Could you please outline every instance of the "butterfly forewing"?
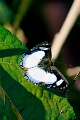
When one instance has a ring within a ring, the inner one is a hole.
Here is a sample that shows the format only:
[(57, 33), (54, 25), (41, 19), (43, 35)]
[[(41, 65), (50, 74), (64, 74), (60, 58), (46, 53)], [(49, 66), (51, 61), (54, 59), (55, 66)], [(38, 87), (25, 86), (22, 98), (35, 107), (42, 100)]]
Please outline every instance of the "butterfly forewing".
[(31, 49), (29, 53), (24, 53), (22, 59), (20, 63), (20, 66), (23, 68), (31, 68), (37, 66), (44, 56), (46, 56), (46, 51), (48, 51), (50, 47), (50, 44), (46, 41), (44, 42), (43, 42), (37, 45)]
[(30, 50), (30, 51), (43, 50), (48, 50), (49, 49), (51, 45), (46, 41), (44, 42), (43, 42), (37, 45)]
[(26, 53), (22, 59), (20, 63), (21, 67), (24, 68), (30, 68), (36, 66), (41, 60), (45, 55), (45, 52), (43, 51), (37, 51), (35, 52), (30, 53), (32, 54), (28, 54)]

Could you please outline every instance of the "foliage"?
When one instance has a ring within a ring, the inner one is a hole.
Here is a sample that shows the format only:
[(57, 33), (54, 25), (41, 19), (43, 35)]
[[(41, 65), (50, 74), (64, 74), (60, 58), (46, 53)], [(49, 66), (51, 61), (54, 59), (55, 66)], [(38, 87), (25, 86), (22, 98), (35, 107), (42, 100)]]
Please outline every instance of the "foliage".
[(0, 27), (0, 120), (14, 120), (14, 118), (17, 119), (22, 120), (20, 119), (29, 120), (68, 120), (72, 120), (75, 118), (75, 114), (72, 107), (69, 103), (66, 97), (60, 93), (60, 94), (53, 90), (47, 89), (44, 86), (40, 87), (34, 85), (25, 79), (23, 76), (24, 71), (20, 68), (20, 61), (23, 53), (28, 51), (28, 50), (24, 44), (23, 44), (14, 36), (7, 30), (1, 26)]
[(8, 22), (11, 23), (13, 19), (13, 13), (10, 9), (8, 5), (3, 2), (0, 1), (0, 24), (2, 24), (2, 25)]

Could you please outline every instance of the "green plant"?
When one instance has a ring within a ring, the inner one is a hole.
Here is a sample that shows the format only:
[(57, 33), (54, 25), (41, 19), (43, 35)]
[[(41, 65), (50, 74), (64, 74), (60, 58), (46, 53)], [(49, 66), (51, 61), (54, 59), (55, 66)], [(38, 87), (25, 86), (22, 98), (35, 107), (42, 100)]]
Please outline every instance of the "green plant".
[(22, 119), (27, 120), (71, 120), (75, 119), (75, 114), (72, 107), (69, 103), (66, 97), (60, 94), (60, 95), (53, 91), (55, 90), (46, 89), (45, 87), (41, 87), (33, 85), (33, 84), (26, 80), (23, 76), (24, 71), (20, 68), (20, 62), (23, 53), (28, 51), (28, 50), (24, 44), (23, 44), (13, 35), (6, 29), (4, 27), (0, 26), (0, 120), (22, 120)]

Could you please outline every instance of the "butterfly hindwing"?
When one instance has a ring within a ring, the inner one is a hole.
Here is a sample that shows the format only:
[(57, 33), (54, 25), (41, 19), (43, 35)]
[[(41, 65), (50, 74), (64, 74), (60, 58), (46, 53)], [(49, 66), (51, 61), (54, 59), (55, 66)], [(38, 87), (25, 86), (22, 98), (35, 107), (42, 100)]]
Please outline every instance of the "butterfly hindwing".
[(52, 73), (46, 72), (42, 69), (38, 67), (35, 67), (30, 69), (25, 73), (25, 77), (36, 84), (36, 83), (39, 84), (40, 82), (44, 82), (46, 84), (53, 84), (53, 82), (57, 81), (57, 77), (53, 74), (55, 73), (50, 74)]
[(65, 91), (69, 89), (69, 84), (66, 79), (58, 69), (54, 66), (50, 66), (51, 71), (50, 72), (46, 71), (43, 69), (39, 67), (34, 67), (28, 70), (25, 74), (26, 79), (30, 80), (32, 83), (39, 85), (41, 85), (41, 83), (45, 83), (43, 84), (46, 85), (47, 88), (51, 88), (63, 91)]
[(67, 80), (58, 69), (54, 66), (50, 66), (51, 68), (51, 73), (54, 73), (55, 77), (56, 75), (57, 81), (50, 85), (48, 84), (45, 85), (48, 87), (50, 86), (50, 88), (53, 88), (63, 91), (69, 90), (69, 84)]

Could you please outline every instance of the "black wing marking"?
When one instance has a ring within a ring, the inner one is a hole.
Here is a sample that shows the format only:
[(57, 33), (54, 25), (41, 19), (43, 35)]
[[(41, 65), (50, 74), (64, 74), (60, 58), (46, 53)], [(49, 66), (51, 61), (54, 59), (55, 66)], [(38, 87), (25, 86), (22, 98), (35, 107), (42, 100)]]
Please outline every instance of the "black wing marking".
[[(56, 82), (50, 85), (49, 84), (46, 84), (46, 85), (48, 88), (54, 88), (54, 89), (57, 89), (62, 91), (66, 91), (70, 89), (70, 86), (66, 78), (63, 75), (55, 66), (50, 66), (51, 73), (54, 73), (57, 78), (57, 81)], [(58, 86), (57, 83), (59, 83)], [(59, 82), (60, 82), (60, 83)]]
[(52, 46), (47, 42), (49, 41), (44, 41), (46, 42), (43, 42), (37, 45), (30, 50), (30, 51), (41, 50), (48, 50), (45, 48), (50, 48)]

